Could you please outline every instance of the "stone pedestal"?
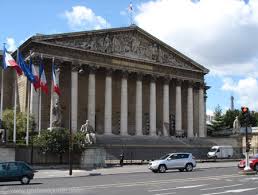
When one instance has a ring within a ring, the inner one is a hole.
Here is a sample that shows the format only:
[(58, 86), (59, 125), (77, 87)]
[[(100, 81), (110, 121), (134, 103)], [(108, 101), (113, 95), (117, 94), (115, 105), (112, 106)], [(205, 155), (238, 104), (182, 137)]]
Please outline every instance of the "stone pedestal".
[(100, 167), (105, 167), (106, 152), (104, 148), (88, 148), (82, 153), (81, 158), (80, 167), (83, 169), (90, 169)]

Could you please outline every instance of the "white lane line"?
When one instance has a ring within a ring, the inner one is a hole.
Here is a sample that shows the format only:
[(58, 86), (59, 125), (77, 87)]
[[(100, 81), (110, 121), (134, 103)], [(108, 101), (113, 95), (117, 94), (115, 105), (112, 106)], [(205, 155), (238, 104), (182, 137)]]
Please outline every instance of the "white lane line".
[(244, 184), (234, 184), (236, 185), (232, 185), (217, 187), (208, 188), (200, 189), (201, 190), (212, 190), (217, 189), (226, 188), (238, 186), (242, 185)]
[(202, 185), (197, 185), (185, 186), (170, 188), (162, 189), (148, 190), (150, 192), (163, 191), (172, 190), (183, 189), (196, 188), (201, 187), (209, 184), (200, 184)]
[(244, 189), (239, 189), (233, 190), (229, 190), (221, 192), (210, 193), (206, 194), (200, 194), (203, 195), (214, 195), (221, 194), (234, 193), (238, 193), (254, 190), (258, 188), (246, 188)]
[(153, 195), (169, 195), (177, 193), (175, 192), (171, 192), (167, 193), (155, 194)]

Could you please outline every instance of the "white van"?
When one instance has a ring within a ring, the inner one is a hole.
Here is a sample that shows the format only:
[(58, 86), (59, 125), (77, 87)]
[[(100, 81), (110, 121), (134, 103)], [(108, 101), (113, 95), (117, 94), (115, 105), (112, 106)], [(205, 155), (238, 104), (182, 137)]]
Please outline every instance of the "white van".
[(210, 151), (209, 151), (207, 155), (209, 159), (210, 158), (231, 158), (233, 155), (233, 150), (232, 146), (228, 145), (224, 145), (226, 146), (213, 146)]

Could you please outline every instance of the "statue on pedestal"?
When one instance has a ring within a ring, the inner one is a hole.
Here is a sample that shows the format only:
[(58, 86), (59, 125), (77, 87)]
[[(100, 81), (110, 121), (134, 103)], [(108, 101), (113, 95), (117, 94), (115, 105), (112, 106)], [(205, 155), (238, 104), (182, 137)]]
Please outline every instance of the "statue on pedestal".
[(95, 144), (96, 142), (96, 137), (95, 132), (92, 126), (90, 125), (88, 120), (86, 120), (86, 123), (82, 125), (80, 131), (84, 133), (85, 133), (85, 141), (86, 143), (92, 145), (90, 144)]
[(61, 114), (61, 109), (60, 104), (58, 99), (57, 98), (54, 107), (53, 105), (52, 114), (53, 118), (52, 122), (52, 126), (55, 127), (61, 127), (61, 119), (62, 121)]
[(238, 117), (237, 115), (233, 123), (233, 129), (232, 133), (235, 134), (241, 133), (240, 132), (240, 123)]

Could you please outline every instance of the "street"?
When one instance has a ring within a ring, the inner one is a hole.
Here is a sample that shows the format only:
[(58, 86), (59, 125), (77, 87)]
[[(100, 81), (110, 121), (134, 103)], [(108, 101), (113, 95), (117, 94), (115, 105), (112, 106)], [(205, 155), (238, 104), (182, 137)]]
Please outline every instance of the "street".
[(258, 175), (248, 176), (239, 175), (239, 170), (235, 167), (224, 168), (196, 169), (192, 172), (187, 172), (169, 171), (163, 174), (155, 174), (151, 172), (135, 173), (128, 173), (93, 176), (56, 178), (34, 179), (30, 185), (20, 185), (19, 182), (5, 183), (0, 183), (0, 194), (80, 194), (101, 195), (99, 194), (112, 195), (121, 194), (126, 195), (133, 194), (138, 195), (168, 195), (172, 194), (185, 195), (189, 194), (194, 195), (239, 194), (243, 194), (254, 195), (258, 194)]

